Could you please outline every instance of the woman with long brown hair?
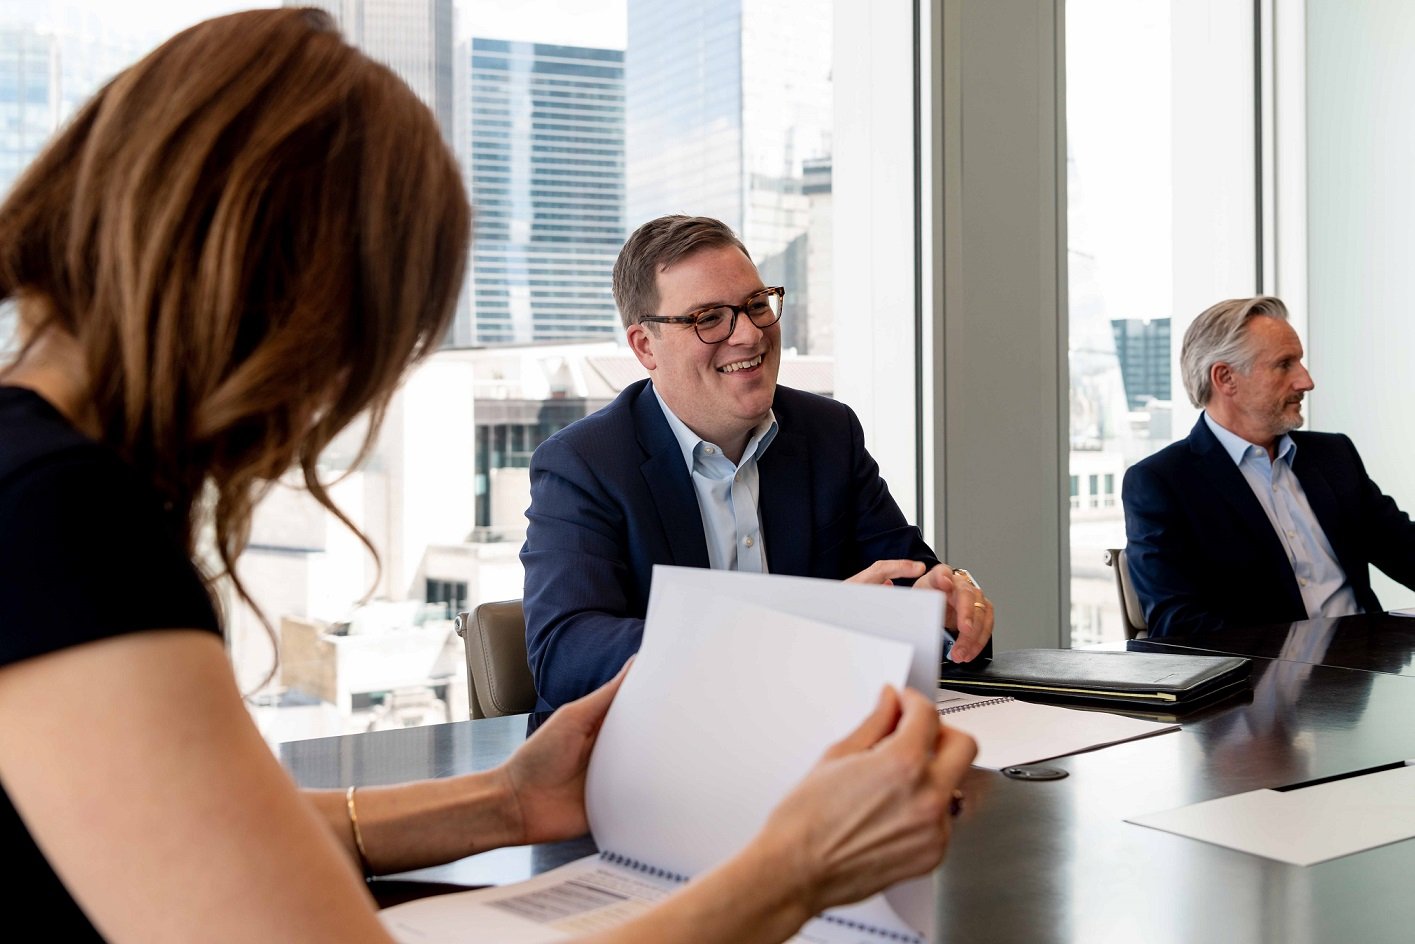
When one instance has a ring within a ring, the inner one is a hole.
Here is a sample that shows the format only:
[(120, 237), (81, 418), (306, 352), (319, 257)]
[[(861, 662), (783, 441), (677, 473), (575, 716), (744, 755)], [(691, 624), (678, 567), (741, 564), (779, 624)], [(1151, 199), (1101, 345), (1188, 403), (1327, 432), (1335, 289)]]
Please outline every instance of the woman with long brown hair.
[[(504, 766), (489, 772), (358, 792), (297, 791), (253, 725), (228, 664), (197, 538), (210, 533), (219, 567), (245, 596), (231, 568), (246, 541), (253, 506), (276, 478), (297, 464), (312, 495), (338, 515), (319, 477), (319, 454), (356, 415), (371, 411), (365, 449), (401, 376), (443, 338), (458, 294), (472, 216), (457, 170), (430, 113), (394, 75), (345, 44), (322, 12), (267, 9), (211, 20), (181, 33), (109, 83), (50, 144), (0, 206), (0, 296), (19, 306), (19, 353), (0, 372), (0, 818), (12, 923), (31, 916), (50, 938), (69, 941), (387, 941), (359, 872), (401, 872), (499, 846), (583, 835), (585, 763), (619, 680), (555, 713)], [(940, 727), (927, 698), (886, 691), (870, 718), (829, 752), (742, 853), (609, 937), (620, 940), (780, 941), (817, 911), (865, 896), (938, 863), (948, 838), (948, 797), (973, 755), (971, 740)]]

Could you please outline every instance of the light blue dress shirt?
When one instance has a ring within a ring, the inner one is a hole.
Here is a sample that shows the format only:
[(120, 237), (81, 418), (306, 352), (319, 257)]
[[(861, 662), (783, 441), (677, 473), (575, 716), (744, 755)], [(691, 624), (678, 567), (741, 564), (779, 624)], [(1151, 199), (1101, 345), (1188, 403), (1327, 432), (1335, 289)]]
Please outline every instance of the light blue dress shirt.
[(1278, 439), (1276, 460), (1269, 460), (1266, 449), (1248, 442), (1220, 425), (1205, 412), (1203, 419), (1238, 467), (1263, 509), (1283, 545), (1293, 569), (1309, 618), (1342, 616), (1363, 612), (1322, 528), (1313, 512), (1300, 482), (1291, 467), (1297, 446), (1287, 434)]
[(752, 432), (739, 463), (735, 464), (723, 454), (720, 447), (699, 437), (668, 408), (655, 389), (654, 394), (680, 446), (693, 483), (703, 523), (710, 565), (714, 569), (768, 573), (759, 512), (759, 473), (757, 462), (777, 435), (778, 426), (773, 412)]

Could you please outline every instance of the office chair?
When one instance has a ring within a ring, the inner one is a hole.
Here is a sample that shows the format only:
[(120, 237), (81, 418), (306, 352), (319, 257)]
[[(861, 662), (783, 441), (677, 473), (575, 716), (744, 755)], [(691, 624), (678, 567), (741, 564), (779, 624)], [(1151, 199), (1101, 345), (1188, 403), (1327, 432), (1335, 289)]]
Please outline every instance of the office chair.
[(1147, 633), (1147, 625), (1142, 607), (1132, 586), (1125, 550), (1121, 548), (1112, 548), (1105, 551), (1105, 561), (1112, 569), (1114, 573), (1117, 593), (1125, 626), (1127, 640), (1146, 637)]
[(456, 631), (463, 638), (468, 670), (468, 700), (471, 719), (476, 719), (531, 712), (536, 708), (537, 696), (527, 657), (522, 600), (481, 603), (472, 611), (459, 613), (455, 622)]

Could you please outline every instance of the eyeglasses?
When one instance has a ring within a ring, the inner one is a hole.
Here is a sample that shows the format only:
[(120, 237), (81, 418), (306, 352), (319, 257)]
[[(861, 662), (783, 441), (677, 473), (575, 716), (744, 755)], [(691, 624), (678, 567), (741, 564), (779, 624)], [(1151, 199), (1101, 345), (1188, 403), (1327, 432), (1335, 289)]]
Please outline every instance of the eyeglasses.
[(745, 314), (758, 329), (765, 329), (776, 323), (781, 317), (785, 290), (783, 286), (766, 288), (749, 296), (741, 306), (723, 305), (703, 309), (679, 316), (646, 315), (640, 318), (641, 322), (673, 324), (691, 324), (702, 343), (717, 344), (727, 340), (734, 333), (738, 315)]

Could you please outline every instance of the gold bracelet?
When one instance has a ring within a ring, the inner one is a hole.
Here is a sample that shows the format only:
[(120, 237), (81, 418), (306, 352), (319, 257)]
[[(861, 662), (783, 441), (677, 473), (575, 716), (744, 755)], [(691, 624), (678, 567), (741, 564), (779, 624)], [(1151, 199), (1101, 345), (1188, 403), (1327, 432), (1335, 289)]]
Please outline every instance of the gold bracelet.
[(356, 786), (349, 786), (346, 792), (346, 806), (354, 840), (364, 878), (372, 877), (373, 873), (367, 853), (356, 811), (355, 798)]

